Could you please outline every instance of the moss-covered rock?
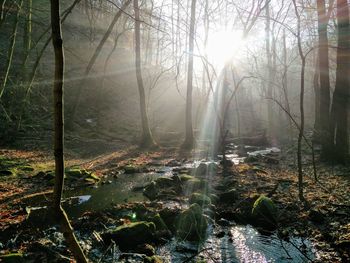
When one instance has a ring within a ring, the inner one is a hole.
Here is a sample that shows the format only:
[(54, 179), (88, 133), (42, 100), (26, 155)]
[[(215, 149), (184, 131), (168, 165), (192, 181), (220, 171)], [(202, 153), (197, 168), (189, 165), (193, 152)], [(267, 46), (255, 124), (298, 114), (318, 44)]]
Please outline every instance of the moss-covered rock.
[(183, 190), (182, 187), (181, 180), (178, 176), (174, 176), (170, 178), (168, 177), (160, 177), (153, 181), (144, 188), (143, 194), (148, 198), (152, 200), (158, 199), (156, 198), (163, 199), (170, 198), (178, 196), (178, 194), (182, 194)]
[(189, 200), (189, 203), (192, 204), (196, 203), (197, 204), (201, 206), (206, 206), (211, 204), (211, 199), (207, 195), (199, 193), (194, 193), (190, 196)]
[(162, 218), (161, 217), (159, 213), (158, 213), (153, 217), (152, 216), (151, 221), (155, 224), (157, 232), (158, 231), (168, 230), (168, 228), (166, 224)]
[(155, 255), (151, 257), (147, 257), (144, 259), (144, 263), (163, 263), (163, 260), (158, 256)]
[(155, 182), (157, 186), (157, 187), (162, 188), (166, 188), (173, 187), (175, 182), (172, 178), (166, 177), (160, 177), (156, 179)]
[(125, 165), (123, 168), (123, 169), (125, 173), (125, 174), (129, 174), (138, 173), (142, 172), (143, 168), (144, 167), (140, 166), (129, 164), (130, 165)]
[(99, 182), (100, 180), (100, 179), (97, 175), (92, 172), (88, 171), (84, 169), (80, 169), (77, 167), (73, 167), (75, 168), (67, 168), (65, 171), (65, 175), (68, 180), (84, 180), (85, 182), (93, 184)]
[(143, 191), (144, 196), (145, 196), (151, 200), (152, 201), (156, 199), (158, 195), (158, 189), (156, 185), (155, 181), (153, 181), (145, 187)]
[(179, 177), (182, 183), (186, 182), (190, 180), (200, 180), (198, 179), (193, 176), (185, 174), (181, 174)]
[(102, 235), (103, 239), (107, 242), (111, 240), (115, 241), (119, 246), (121, 250), (126, 251), (130, 250), (141, 244), (152, 243), (154, 239), (156, 228), (155, 224), (152, 222), (140, 221), (120, 226)]
[(208, 167), (206, 163), (200, 163), (196, 169), (195, 172), (195, 176), (200, 177), (206, 177), (208, 172)]
[(65, 169), (65, 175), (69, 177), (76, 178), (77, 178), (77, 179), (81, 177), (86, 173), (87, 173), (86, 170), (84, 170), (73, 168), (75, 169)]
[(195, 179), (191, 179), (185, 182), (184, 187), (184, 188), (186, 191), (186, 193), (196, 192), (197, 191), (204, 192), (208, 190), (208, 184), (207, 180), (204, 179), (194, 178)]
[(220, 200), (219, 196), (215, 194), (210, 194), (209, 196), (211, 200), (212, 203), (215, 204)]
[(20, 263), (25, 262), (24, 258), (22, 253), (12, 253), (8, 254), (5, 254), (7, 255), (0, 256), (0, 261), (4, 263)]
[(252, 215), (256, 221), (256, 224), (263, 227), (268, 229), (272, 229), (276, 227), (277, 221), (278, 211), (276, 206), (273, 201), (269, 198), (263, 195), (262, 195), (254, 202), (252, 210)]
[(184, 211), (179, 215), (177, 227), (177, 237), (184, 240), (195, 241), (199, 241), (204, 240), (208, 224), (206, 218), (203, 214), (201, 207), (197, 204), (192, 204), (188, 209)]
[(161, 218), (166, 225), (169, 230), (173, 233), (177, 232), (176, 231), (176, 219), (181, 212), (182, 211), (178, 208), (171, 209), (171, 208), (166, 207), (159, 212), (159, 214)]
[(218, 170), (218, 165), (216, 163), (212, 162), (210, 163), (209, 163), (207, 167), (208, 173), (211, 176), (215, 176), (217, 174)]

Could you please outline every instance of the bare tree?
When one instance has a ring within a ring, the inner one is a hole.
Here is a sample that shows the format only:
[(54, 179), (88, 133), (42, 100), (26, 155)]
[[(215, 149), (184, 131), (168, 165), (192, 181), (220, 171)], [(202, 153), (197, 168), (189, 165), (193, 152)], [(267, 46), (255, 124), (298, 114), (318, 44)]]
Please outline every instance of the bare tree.
[(143, 147), (152, 147), (156, 146), (150, 129), (148, 117), (147, 113), (146, 100), (145, 91), (142, 77), (141, 64), (141, 51), (140, 28), (140, 20), (138, 0), (133, 1), (134, 6), (135, 22), (135, 59), (136, 75), (138, 86), (140, 101), (141, 120), (142, 128), (142, 136), (140, 144)]
[(187, 86), (186, 107), (186, 111), (185, 134), (185, 140), (182, 145), (182, 148), (187, 149), (192, 149), (194, 145), (193, 127), (192, 120), (192, 101), (193, 79), (193, 60), (194, 44), (195, 24), (196, 4), (196, 0), (192, 0), (191, 5), (190, 29), (189, 34), (188, 64), (187, 77)]
[(299, 103), (300, 111), (300, 120), (298, 140), (297, 158), (298, 166), (298, 178), (299, 198), (301, 202), (305, 200), (303, 193), (303, 180), (302, 157), (302, 152), (301, 145), (304, 133), (305, 120), (304, 111), (304, 101), (305, 79), (305, 73), (306, 57), (303, 52), (301, 34), (301, 19), (296, 2), (296, 0), (293, 0), (293, 3), (297, 20), (297, 32), (296, 36), (297, 38), (298, 50), (301, 61), (300, 84), (300, 105)]
[(64, 146), (63, 137), (64, 139), (63, 118), (63, 95), (64, 73), (64, 58), (63, 43), (61, 31), (60, 6), (59, 0), (51, 0), (51, 15), (52, 39), (55, 55), (55, 74), (53, 91), (54, 111), (54, 128), (55, 132), (54, 137), (55, 174), (55, 180), (53, 202), (53, 207), (56, 217), (61, 224), (62, 230), (69, 247), (78, 263), (83, 263), (88, 262), (81, 248), (78, 243), (66, 214), (61, 205), (61, 201), (64, 182), (64, 159), (63, 154)]

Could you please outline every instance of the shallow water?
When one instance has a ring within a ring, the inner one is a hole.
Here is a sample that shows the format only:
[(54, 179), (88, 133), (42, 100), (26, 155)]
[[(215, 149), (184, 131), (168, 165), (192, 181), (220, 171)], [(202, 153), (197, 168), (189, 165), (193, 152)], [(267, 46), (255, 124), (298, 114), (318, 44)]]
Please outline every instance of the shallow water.
[(279, 153), (282, 151), (279, 148), (275, 147), (271, 147), (267, 148), (260, 150), (253, 151), (249, 152), (248, 150), (247, 154), (250, 156), (264, 155), (272, 153)]
[(137, 173), (135, 174), (122, 174), (117, 177), (119, 178), (109, 178), (107, 183), (97, 186), (82, 187), (78, 189), (70, 190), (64, 192), (65, 199), (63, 204), (66, 211), (71, 218), (77, 218), (85, 212), (88, 211), (99, 211), (110, 207), (114, 204), (118, 204), (130, 202), (143, 201), (149, 200), (143, 196), (142, 191), (132, 191), (135, 187), (139, 188), (145, 185), (161, 175), (160, 174), (154, 173)]
[(224, 237), (218, 238), (211, 234), (205, 242), (199, 248), (196, 244), (189, 242), (177, 242), (175, 239), (158, 249), (157, 253), (167, 260), (165, 261), (175, 263), (184, 261), (195, 256), (197, 260), (203, 259), (207, 262), (256, 263), (265, 263), (276, 262), (274, 263), (291, 262), (295, 263), (308, 262), (316, 257), (311, 242), (307, 240), (299, 238), (291, 238), (288, 242), (278, 238), (275, 234), (267, 236), (259, 233), (256, 229), (249, 225), (245, 226), (233, 226), (222, 229), (225, 233)]
[[(218, 226), (213, 230), (212, 224), (208, 229), (208, 238), (200, 245), (189, 242), (180, 242), (174, 238), (169, 242), (157, 248), (157, 255), (161, 256), (165, 262), (199, 262), (202, 258), (206, 262), (258, 263), (273, 262), (277, 263), (281, 262), (308, 262), (316, 257), (316, 253), (313, 248), (311, 241), (296, 237), (290, 237), (288, 242), (279, 238), (274, 234), (267, 236), (260, 233), (252, 226), (235, 225), (224, 227)], [(111, 183), (103, 184), (97, 187), (86, 187), (69, 191), (65, 191), (65, 198), (64, 207), (71, 218), (76, 218), (82, 215), (86, 211), (91, 211), (102, 210), (108, 208), (113, 204), (148, 200), (143, 196), (142, 191), (132, 191), (135, 187), (140, 188), (160, 176), (172, 176), (172, 168), (168, 167), (163, 167), (159, 173), (120, 174), (118, 178), (108, 179)], [(279, 152), (279, 148), (269, 148), (248, 153), (249, 155), (266, 154), (273, 152)], [(232, 155), (227, 156), (238, 162), (243, 162), (243, 158), (233, 152)], [(197, 167), (201, 161), (184, 164), (183, 167), (192, 168)], [(226, 233), (220, 238), (214, 234), (220, 232)], [(113, 260), (109, 260), (107, 255), (104, 262), (112, 262)], [(143, 262), (137, 260), (126, 261), (127, 262)]]

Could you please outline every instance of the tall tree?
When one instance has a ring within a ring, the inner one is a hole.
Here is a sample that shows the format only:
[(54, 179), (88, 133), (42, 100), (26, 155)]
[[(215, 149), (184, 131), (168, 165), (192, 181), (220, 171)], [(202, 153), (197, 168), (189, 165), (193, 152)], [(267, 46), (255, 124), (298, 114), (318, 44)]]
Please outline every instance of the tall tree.
[(24, 27), (23, 44), (24, 55), (23, 58), (23, 78), (26, 83), (28, 78), (27, 73), (27, 61), (31, 47), (31, 43), (32, 25), (32, 0), (28, 0), (26, 1), (25, 2), (25, 10), (26, 14)]
[(296, 2), (296, 0), (293, 0), (294, 9), (297, 20), (297, 40), (298, 50), (301, 61), (300, 84), (300, 100), (299, 104), (300, 110), (300, 121), (298, 139), (297, 157), (298, 169), (298, 183), (299, 197), (300, 201), (304, 201), (303, 188), (303, 180), (302, 157), (302, 141), (304, 134), (304, 124), (305, 120), (304, 113), (304, 101), (305, 79), (305, 73), (306, 57), (303, 51), (302, 45), (301, 30), (301, 19)]
[(141, 51), (140, 28), (140, 12), (138, 2), (140, 0), (133, 0), (134, 7), (135, 21), (135, 59), (136, 75), (138, 86), (140, 101), (141, 120), (142, 128), (142, 136), (140, 145), (143, 147), (152, 147), (156, 146), (149, 126), (149, 122), (147, 113), (146, 100), (145, 91), (142, 77), (141, 64)]
[(55, 167), (55, 180), (53, 202), (53, 208), (55, 215), (61, 225), (62, 231), (69, 247), (78, 263), (83, 263), (88, 262), (81, 248), (78, 243), (66, 214), (61, 205), (61, 200), (64, 182), (64, 160), (63, 153), (64, 145), (63, 141), (64, 136), (63, 121), (63, 94), (64, 72), (64, 56), (62, 35), (61, 30), (60, 7), (60, 0), (51, 0), (51, 16), (52, 40), (55, 56), (55, 72), (53, 92), (54, 112), (54, 145)]
[(319, 130), (316, 130), (316, 136), (320, 136), (320, 141), (323, 147), (323, 151), (326, 151), (327, 145), (327, 132), (329, 131), (329, 127), (330, 95), (330, 88), (329, 67), (328, 44), (327, 28), (328, 24), (328, 18), (326, 13), (325, 0), (317, 0), (318, 27), (318, 39), (319, 43), (318, 56), (318, 66), (319, 84), (320, 90), (319, 95), (320, 101), (316, 103), (319, 108), (318, 110), (319, 116), (319, 125), (315, 125), (315, 128), (319, 128)]
[(334, 146), (331, 155), (336, 162), (344, 163), (348, 161), (348, 153), (349, 149), (348, 136), (348, 100), (350, 85), (350, 37), (349, 14), (349, 4), (347, 0), (337, 0), (336, 4), (337, 10), (337, 27), (338, 35), (337, 58), (336, 81), (332, 104), (331, 117), (330, 144)]
[(195, 24), (196, 4), (196, 0), (192, 0), (191, 5), (190, 27), (189, 36), (188, 62), (187, 75), (187, 85), (186, 106), (186, 110), (185, 133), (185, 140), (182, 145), (182, 148), (187, 149), (192, 149), (194, 145), (193, 127), (192, 120), (192, 101), (193, 79), (193, 58), (194, 46)]
[[(284, 106), (285, 108), (288, 112), (289, 113), (291, 112), (290, 107), (288, 92), (288, 73), (287, 54), (286, 34), (285, 28), (283, 31), (283, 70), (282, 85), (284, 101)], [(292, 123), (291, 119), (287, 116), (288, 120), (287, 119), (289, 126), (288, 125), (289, 132), (289, 136), (291, 140), (292, 136)]]
[(273, 79), (272, 55), (271, 52), (271, 32), (270, 19), (271, 21), (270, 14), (270, 5), (268, 2), (266, 5), (266, 18), (265, 33), (266, 37), (265, 39), (265, 43), (267, 62), (267, 68), (268, 72), (267, 81), (267, 91), (266, 89), (267, 94), (266, 94), (268, 98), (267, 105), (268, 131), (268, 136), (273, 137), (274, 128), (273, 109), (273, 104), (272, 106), (273, 101), (271, 99), (273, 95), (272, 85)]

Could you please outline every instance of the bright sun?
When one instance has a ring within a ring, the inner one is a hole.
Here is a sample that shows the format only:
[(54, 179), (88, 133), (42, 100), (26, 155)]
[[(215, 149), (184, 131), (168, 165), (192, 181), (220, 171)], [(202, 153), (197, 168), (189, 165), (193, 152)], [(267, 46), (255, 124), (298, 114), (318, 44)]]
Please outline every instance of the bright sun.
[(208, 60), (216, 67), (222, 68), (228, 61), (236, 56), (239, 52), (242, 46), (243, 42), (242, 32), (237, 30), (229, 31), (221, 30), (210, 34), (207, 47), (206, 52), (208, 56)]

